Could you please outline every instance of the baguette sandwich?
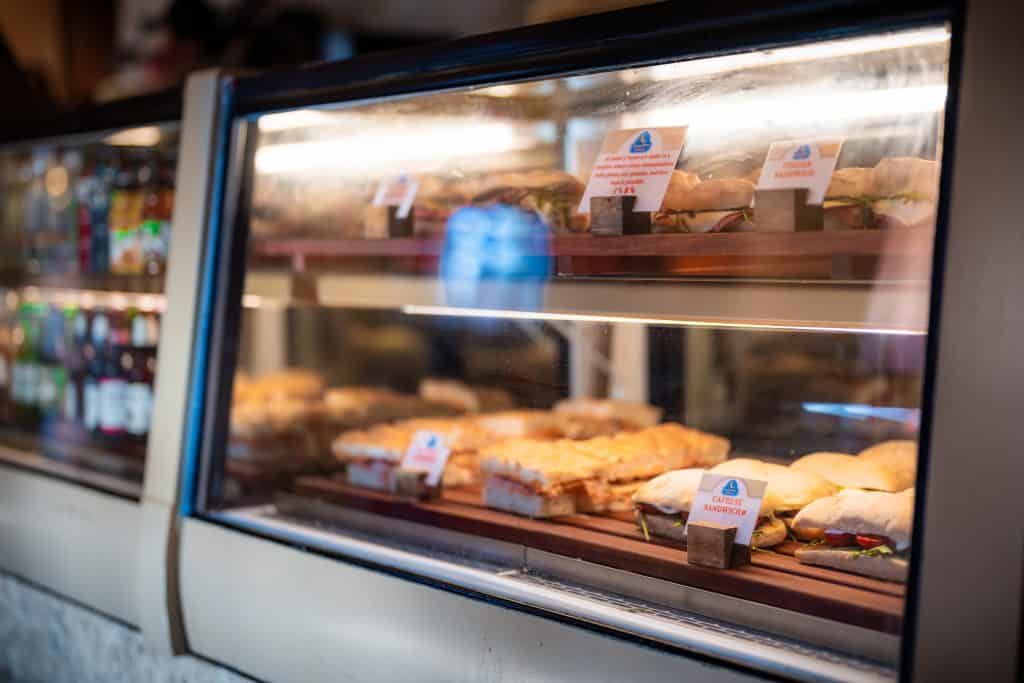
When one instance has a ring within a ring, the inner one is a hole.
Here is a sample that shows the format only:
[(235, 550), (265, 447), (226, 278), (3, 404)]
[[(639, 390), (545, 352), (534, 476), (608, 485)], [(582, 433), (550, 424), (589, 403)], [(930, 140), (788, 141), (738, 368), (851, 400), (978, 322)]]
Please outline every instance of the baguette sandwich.
[[(633, 499), (637, 522), (648, 539), (653, 536), (685, 542), (688, 517), (701, 480), (708, 471), (699, 467), (668, 472), (653, 479), (638, 490)], [(758, 524), (750, 541), (754, 548), (765, 548), (777, 545), (786, 539), (786, 525), (773, 514), (779, 501), (768, 487), (762, 500)]]
[(914, 497), (911, 491), (897, 494), (873, 491), (846, 490), (835, 496), (820, 499), (805, 507), (794, 519), (795, 528), (822, 528), (826, 530), (823, 542), (798, 549), (795, 554), (796, 559), (802, 563), (829, 567), (894, 582), (903, 582), (907, 579), (909, 550), (911, 542)]
[(938, 162), (912, 157), (883, 158), (874, 168), (851, 167), (835, 170), (826, 193), (824, 207), (824, 226), (825, 230), (856, 229), (874, 227), (883, 229), (934, 226), (938, 190), (939, 170)]
[(655, 229), (662, 232), (686, 232), (703, 233), (742, 229), (742, 224), (747, 223), (755, 189), (755, 184), (745, 178), (732, 178), (701, 180), (695, 175), (684, 171), (675, 170), (671, 178), (660, 209), (653, 217)]
[(713, 473), (737, 476), (766, 482), (768, 489), (776, 501), (774, 513), (799, 540), (810, 540), (823, 536), (823, 529), (806, 529), (797, 530), (792, 527), (793, 519), (800, 510), (815, 500), (833, 495), (838, 492), (838, 487), (819, 475), (811, 472), (797, 470), (777, 464), (742, 458), (738, 458), (726, 461), (711, 469)]
[(806, 455), (793, 462), (790, 466), (793, 470), (816, 473), (840, 488), (862, 489), (889, 492), (899, 492), (911, 487), (914, 483), (913, 479), (873, 461), (842, 453), (826, 452), (819, 452)]
[(503, 204), (513, 206), (536, 213), (553, 232), (585, 232), (589, 226), (586, 215), (575, 213), (586, 188), (574, 175), (560, 171), (533, 171), (524, 173), (505, 173), (492, 176), (483, 180), (472, 198), (473, 205)]

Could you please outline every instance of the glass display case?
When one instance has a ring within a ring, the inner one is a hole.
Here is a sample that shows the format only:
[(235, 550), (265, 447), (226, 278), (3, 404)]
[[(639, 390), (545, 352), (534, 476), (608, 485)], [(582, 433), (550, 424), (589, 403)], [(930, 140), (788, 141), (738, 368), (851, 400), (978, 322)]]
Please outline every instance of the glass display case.
[(137, 499), (141, 494), (147, 439), (151, 422), (158, 338), (163, 307), (163, 285), (174, 200), (174, 179), (179, 130), (176, 122), (161, 123), (7, 143), (0, 151), (2, 219), (2, 308), (0, 366), (0, 460)]
[[(438, 48), (419, 70), (416, 55), (339, 70), (325, 66), (235, 82), (227, 90), (225, 181), (216, 219), (208, 301), (211, 345), (194, 377), (204, 409), (196, 421), (195, 488), (183, 502), (193, 528), (232, 528), (405, 577), (598, 628), (796, 678), (875, 679), (896, 676), (917, 586), (923, 479), (936, 344), (934, 316), (942, 260), (957, 52), (955, 12), (945, 7), (916, 7), (861, 23), (838, 11), (783, 21), (725, 20), (705, 37), (665, 6), (564, 25), (564, 47), (555, 28)], [(185, 619), (206, 594), (193, 582), (185, 592)], [(667, 22), (647, 43), (640, 27), (653, 19)], [(186, 550), (186, 573), (206, 571)]]

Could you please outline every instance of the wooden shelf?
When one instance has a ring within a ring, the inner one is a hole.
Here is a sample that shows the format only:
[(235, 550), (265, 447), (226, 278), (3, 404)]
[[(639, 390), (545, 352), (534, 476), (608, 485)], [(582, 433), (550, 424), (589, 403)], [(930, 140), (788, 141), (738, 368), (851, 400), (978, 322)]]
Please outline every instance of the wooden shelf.
[(295, 483), (296, 494), (333, 504), (417, 523), (508, 542), (645, 575), (895, 635), (900, 632), (904, 602), (902, 586), (822, 568), (805, 567), (783, 553), (755, 552), (752, 565), (728, 570), (715, 570), (688, 564), (685, 550), (676, 544), (645, 541), (627, 520), (578, 514), (549, 520), (528, 519), (482, 506), (479, 493), (447, 490), (441, 500), (428, 502), (411, 501), (385, 493), (352, 487), (336, 479), (324, 477), (303, 477)]
[[(765, 256), (784, 257), (879, 256), (883, 255), (906, 256), (930, 254), (934, 232), (929, 229), (909, 229), (897, 231), (865, 230), (834, 232), (666, 234), (601, 237), (586, 234), (553, 236), (549, 241), (542, 237), (522, 240), (522, 247), (531, 255), (565, 256), (722, 256), (745, 257)], [(266, 258), (331, 259), (349, 257), (390, 256), (398, 257), (439, 256), (444, 248), (444, 238), (355, 239), (263, 239), (253, 241), (250, 250), (253, 255)]]
[(20, 287), (34, 287), (66, 290), (116, 292), (159, 295), (164, 292), (164, 275), (125, 275), (81, 273), (77, 274), (32, 274), (22, 271), (2, 271), (0, 275), (0, 286), (11, 288)]

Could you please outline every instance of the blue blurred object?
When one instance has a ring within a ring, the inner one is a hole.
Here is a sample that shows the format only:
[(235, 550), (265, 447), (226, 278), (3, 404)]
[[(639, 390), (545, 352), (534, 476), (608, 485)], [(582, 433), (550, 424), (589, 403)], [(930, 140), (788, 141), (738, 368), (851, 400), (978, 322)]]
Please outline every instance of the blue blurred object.
[(918, 424), (920, 417), (920, 410), (916, 409), (896, 407), (879, 407), (862, 404), (822, 403), (813, 403), (809, 402), (802, 404), (803, 411), (813, 413), (831, 415), (838, 417), (858, 420), (879, 419), (904, 424)]
[(440, 272), (448, 306), (534, 311), (542, 306), (544, 293), (544, 284), (551, 275), (550, 242), (550, 229), (536, 214), (513, 206), (497, 204), (485, 207), (464, 207), (454, 212), (448, 220), (444, 247), (441, 255)]

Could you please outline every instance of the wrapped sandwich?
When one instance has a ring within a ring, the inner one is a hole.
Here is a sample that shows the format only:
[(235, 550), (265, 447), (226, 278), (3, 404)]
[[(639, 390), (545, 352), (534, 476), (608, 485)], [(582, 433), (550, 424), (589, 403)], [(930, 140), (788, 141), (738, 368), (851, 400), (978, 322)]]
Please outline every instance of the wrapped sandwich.
[(806, 455), (793, 462), (790, 467), (795, 470), (816, 473), (838, 487), (893, 492), (903, 491), (914, 485), (913, 477), (868, 459), (841, 453), (827, 452), (819, 452)]
[[(667, 472), (653, 479), (638, 490), (633, 499), (637, 521), (646, 537), (660, 537), (685, 542), (688, 517), (702, 477), (708, 471), (700, 467)], [(777, 545), (786, 539), (786, 525), (773, 514), (779, 504), (779, 500), (768, 487), (762, 500), (759, 519), (751, 540), (752, 547), (765, 548)]]
[(589, 228), (587, 215), (575, 213), (586, 188), (574, 175), (560, 171), (532, 171), (534, 172), (497, 174), (483, 179), (471, 200), (474, 205), (502, 204), (513, 206), (536, 213), (553, 232), (584, 232)]
[(869, 228), (908, 228), (933, 226), (935, 221), (939, 176), (939, 162), (911, 157), (883, 158), (874, 168), (851, 167), (835, 170), (825, 195), (824, 212), (824, 229), (829, 230)]
[(793, 519), (800, 510), (815, 500), (834, 495), (839, 488), (814, 472), (796, 470), (781, 465), (745, 458), (728, 460), (713, 468), (710, 472), (764, 481), (776, 502), (774, 510), (775, 517), (781, 520), (799, 540), (810, 540), (821, 537), (823, 530), (806, 529), (798, 530), (792, 528)]
[(914, 497), (912, 491), (896, 494), (883, 492), (848, 490), (837, 495), (817, 500), (803, 509), (794, 520), (794, 528), (824, 528), (825, 533), (823, 542), (796, 550), (795, 557), (799, 562), (829, 567), (894, 582), (904, 582), (907, 577), (912, 528)]
[(731, 178), (700, 180), (696, 175), (676, 169), (671, 178), (660, 209), (653, 217), (654, 229), (661, 232), (691, 232), (702, 233), (744, 229), (748, 224), (755, 187), (754, 183), (744, 178)]

